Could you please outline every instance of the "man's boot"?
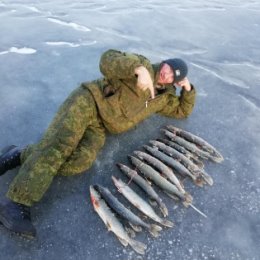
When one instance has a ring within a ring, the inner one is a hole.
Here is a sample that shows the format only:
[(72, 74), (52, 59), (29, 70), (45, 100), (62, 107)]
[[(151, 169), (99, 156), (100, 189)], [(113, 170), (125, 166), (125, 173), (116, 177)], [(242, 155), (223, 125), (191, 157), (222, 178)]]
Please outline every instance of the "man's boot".
[(26, 206), (22, 204), (16, 203), (10, 200), (8, 200), (8, 202), (4, 205), (0, 204), (0, 221), (5, 227), (11, 231), (19, 234), (28, 238), (32, 238), (36, 237), (36, 230), (34, 226), (32, 225), (30, 215), (30, 207)]
[(4, 174), (7, 171), (15, 168), (20, 165), (21, 165), (20, 157), (22, 149), (21, 149), (14, 145), (12, 145), (3, 149), (1, 154), (0, 157), (0, 176)]

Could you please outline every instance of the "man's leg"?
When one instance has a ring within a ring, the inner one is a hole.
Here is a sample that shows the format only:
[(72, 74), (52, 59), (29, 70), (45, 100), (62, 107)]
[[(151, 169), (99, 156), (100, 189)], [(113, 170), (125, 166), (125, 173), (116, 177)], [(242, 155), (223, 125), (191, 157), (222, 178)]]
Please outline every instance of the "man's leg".
[[(95, 103), (90, 93), (86, 90), (79, 88), (71, 94), (61, 107), (41, 141), (34, 147), (33, 151), (23, 163), (17, 175), (11, 184), (7, 193), (7, 196), (10, 200), (7, 205), (0, 205), (0, 220), (9, 230), (20, 232), (16, 227), (23, 224), (23, 216), (19, 208), (21, 204), (26, 210), (36, 202), (40, 200), (52, 182), (53, 178), (57, 173), (62, 165), (69, 157), (77, 147), (84, 134), (85, 130), (91, 125), (93, 118), (97, 117), (97, 112)], [(15, 209), (8, 210), (13, 207)], [(22, 212), (25, 211), (23, 207)]]
[(21, 156), (22, 149), (21, 149), (14, 145), (9, 145), (11, 146), (8, 146), (3, 149), (2, 149), (0, 157), (0, 176), (2, 175), (9, 170), (16, 168), (16, 167), (21, 165), (20, 154)]
[(104, 144), (105, 140), (105, 131), (104, 127), (99, 123), (101, 122), (96, 121), (86, 130), (82, 139), (76, 149), (66, 161), (60, 168), (58, 173), (65, 176), (69, 176), (81, 173), (85, 171), (91, 167), (96, 158), (98, 153)]
[(33, 203), (39, 201), (45, 193), (62, 164), (66, 161), (78, 145), (83, 136), (86, 129), (92, 125), (92, 121), (97, 117), (97, 113), (95, 103), (90, 93), (85, 90), (80, 88), (73, 92), (63, 105), (56, 115), (53, 121), (45, 133), (41, 141), (34, 147), (33, 151), (26, 159), (22, 165), (17, 175), (11, 184), (8, 191), (7, 196), (9, 198), (13, 201), (29, 206), (33, 205)]

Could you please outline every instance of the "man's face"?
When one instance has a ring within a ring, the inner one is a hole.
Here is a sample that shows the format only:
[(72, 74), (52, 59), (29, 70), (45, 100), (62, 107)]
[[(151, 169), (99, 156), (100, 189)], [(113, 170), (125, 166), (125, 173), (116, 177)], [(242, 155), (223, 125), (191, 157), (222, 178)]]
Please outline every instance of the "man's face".
[(158, 83), (162, 84), (166, 84), (173, 83), (174, 79), (174, 74), (172, 69), (168, 64), (164, 63), (163, 64), (160, 70), (159, 75)]

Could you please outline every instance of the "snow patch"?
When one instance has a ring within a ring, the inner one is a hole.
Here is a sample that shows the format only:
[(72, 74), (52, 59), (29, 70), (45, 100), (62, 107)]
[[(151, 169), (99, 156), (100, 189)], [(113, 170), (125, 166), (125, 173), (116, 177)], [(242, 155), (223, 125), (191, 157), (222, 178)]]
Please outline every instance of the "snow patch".
[(41, 13), (41, 11), (35, 7), (31, 6), (26, 6), (26, 8), (32, 11), (37, 13)]
[(93, 45), (97, 43), (97, 41), (84, 42), (80, 43), (65, 42), (61, 41), (55, 42), (48, 41), (44, 43), (48, 44), (46, 45), (53, 46), (66, 46), (74, 48), (76, 47), (85, 46)]
[(72, 22), (66, 22), (58, 19), (52, 18), (48, 18), (47, 17), (48, 21), (59, 24), (60, 25), (70, 27), (76, 30), (81, 31), (88, 32), (92, 30), (82, 25), (77, 24)]
[(24, 48), (11, 47), (11, 49), (10, 47), (8, 51), (6, 51), (0, 52), (0, 55), (11, 53), (16, 53), (25, 55), (32, 54), (36, 53), (38, 51), (36, 50), (31, 48), (23, 47)]

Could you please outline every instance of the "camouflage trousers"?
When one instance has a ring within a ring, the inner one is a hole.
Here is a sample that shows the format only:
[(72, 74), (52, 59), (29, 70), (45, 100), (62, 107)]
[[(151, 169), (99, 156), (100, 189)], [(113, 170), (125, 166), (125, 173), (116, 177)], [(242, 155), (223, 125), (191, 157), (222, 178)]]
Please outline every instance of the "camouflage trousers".
[(7, 193), (7, 197), (14, 201), (25, 205), (30, 206), (39, 201), (52, 183), (54, 177), (58, 174), (68, 176), (80, 173), (84, 171), (90, 167), (96, 158), (98, 152), (104, 144), (105, 140), (105, 129), (98, 115), (95, 102), (90, 92), (86, 89), (79, 87), (73, 91), (61, 106), (53, 120), (40, 141), (36, 144), (28, 146), (21, 154), (21, 158), (22, 164), (17, 175), (12, 182)]

